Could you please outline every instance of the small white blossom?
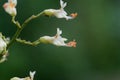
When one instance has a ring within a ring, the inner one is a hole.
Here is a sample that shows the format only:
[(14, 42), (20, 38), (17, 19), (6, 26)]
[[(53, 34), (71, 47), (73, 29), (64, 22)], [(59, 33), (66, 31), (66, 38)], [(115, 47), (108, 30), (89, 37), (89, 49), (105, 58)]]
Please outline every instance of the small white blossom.
[(12, 80), (26, 80), (23, 78), (13, 77), (15, 78), (9, 79)]
[(58, 18), (65, 18), (67, 20), (75, 18), (77, 15), (77, 13), (74, 14), (73, 12), (72, 14), (73, 14), (75, 15), (73, 16), (74, 15), (66, 16), (68, 15), (66, 11), (63, 9), (67, 6), (67, 2), (64, 3), (62, 0), (60, 0), (60, 4), (61, 8), (59, 9), (48, 9), (44, 11), (45, 15), (50, 16), (54, 16)]
[(36, 72), (35, 71), (33, 72), (30, 71), (30, 77), (21, 78), (17, 77), (14, 77), (9, 80), (33, 80), (34, 78), (34, 76)]
[(0, 64), (1, 63), (7, 60), (8, 52), (9, 51), (5, 51), (0, 60)]
[(6, 49), (7, 45), (7, 44), (4, 39), (4, 37), (0, 32), (0, 54)]
[(8, 0), (8, 2), (6, 2), (3, 6), (3, 7), (7, 13), (11, 15), (12, 16), (16, 16), (17, 12), (16, 10), (17, 0)]
[[(62, 35), (61, 37), (62, 32), (58, 27), (57, 29), (57, 34), (56, 35), (52, 37), (48, 36), (44, 36), (40, 38), (40, 41), (44, 43), (48, 43), (58, 46), (62, 46), (73, 47), (77, 44), (74, 45), (72, 43), (72, 45), (64, 42), (68, 40), (67, 39), (62, 37)], [(74, 43), (76, 43), (75, 40)], [(72, 42), (73, 42), (73, 41), (72, 40)]]
[(0, 63), (1, 63), (7, 60), (8, 52), (6, 49), (7, 45), (9, 42), (7, 39), (8, 38), (5, 38), (2, 34), (1, 32), (0, 34), (0, 57), (1, 55), (0, 59)]

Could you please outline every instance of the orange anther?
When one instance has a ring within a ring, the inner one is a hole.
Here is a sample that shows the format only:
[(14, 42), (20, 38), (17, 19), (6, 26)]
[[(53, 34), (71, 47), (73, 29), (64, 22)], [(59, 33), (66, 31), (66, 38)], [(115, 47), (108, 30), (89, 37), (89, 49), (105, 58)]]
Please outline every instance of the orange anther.
[(68, 41), (67, 46), (72, 47), (76, 47), (77, 42), (76, 44), (75, 40), (69, 42)]
[(74, 18), (77, 17), (78, 14), (76, 13), (72, 13), (71, 16), (72, 17)]

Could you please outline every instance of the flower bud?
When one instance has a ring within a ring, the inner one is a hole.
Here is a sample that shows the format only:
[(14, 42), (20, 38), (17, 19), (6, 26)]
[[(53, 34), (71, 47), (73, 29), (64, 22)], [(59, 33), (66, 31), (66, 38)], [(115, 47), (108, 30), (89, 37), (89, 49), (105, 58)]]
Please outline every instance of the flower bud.
[(17, 0), (8, 0), (8, 2), (6, 2), (3, 6), (3, 7), (7, 13), (11, 15), (12, 16), (16, 16), (17, 12), (16, 10)]

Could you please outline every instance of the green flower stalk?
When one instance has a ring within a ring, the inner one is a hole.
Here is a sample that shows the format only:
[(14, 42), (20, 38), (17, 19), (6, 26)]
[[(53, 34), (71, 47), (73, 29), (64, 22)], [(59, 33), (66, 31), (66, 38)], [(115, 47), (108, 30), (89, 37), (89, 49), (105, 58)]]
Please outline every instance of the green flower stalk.
[[(57, 29), (57, 33), (53, 36), (44, 36), (40, 37), (36, 40), (32, 42), (30, 41), (29, 41), (19, 38), (19, 36), (24, 28), (26, 27), (28, 23), (35, 19), (40, 17), (42, 15), (51, 16), (55, 16), (57, 18), (65, 18), (66, 20), (73, 19), (77, 16), (77, 13), (73, 13), (69, 15), (68, 14), (64, 9), (67, 5), (67, 2), (65, 2), (61, 0), (60, 1), (60, 8), (58, 9), (46, 9), (39, 13), (35, 15), (30, 16), (29, 18), (25, 20), (21, 25), (18, 20), (17, 22), (16, 20), (17, 10), (16, 8), (17, 4), (17, 0), (8, 0), (8, 2), (6, 2), (3, 6), (4, 10), (12, 17), (11, 22), (12, 20), (12, 23), (16, 25), (17, 29), (15, 33), (11, 39), (7, 38), (0, 33), (0, 63), (1, 63), (7, 60), (8, 52), (9, 48), (11, 47), (14, 42), (18, 42), (24, 44), (34, 46), (39, 45), (41, 43), (47, 44), (51, 44), (57, 46), (73, 47), (76, 47), (76, 41), (74, 40), (67, 43), (66, 44), (67, 38), (65, 38), (61, 36), (62, 34), (62, 29), (61, 31), (58, 27)], [(33, 80), (34, 78), (35, 72), (36, 74), (35, 70), (34, 72), (29, 71), (31, 72), (29, 74), (30, 76), (24, 78), (16, 77), (11, 78), (10, 80)]]
[(18, 42), (23, 44), (32, 45), (30, 46), (35, 46), (41, 43), (50, 44), (52, 44), (56, 46), (61, 46), (72, 47), (76, 47), (76, 41), (74, 40), (67, 43), (64, 41), (67, 41), (67, 39), (62, 37), (61, 35), (62, 33), (62, 29), (61, 31), (58, 27), (57, 30), (57, 31), (56, 35), (51, 37), (52, 36), (45, 36), (41, 37), (34, 41), (33, 42), (29, 41), (19, 38), (19, 36), (24, 28), (25, 28), (28, 23), (33, 20), (40, 17), (41, 15), (54, 16), (58, 18), (65, 18), (66, 20), (73, 19), (77, 16), (77, 13), (72, 13), (72, 14), (68, 16), (67, 12), (63, 9), (67, 6), (67, 2), (62, 2), (64, 1), (60, 0), (60, 7), (61, 5), (60, 9), (46, 9), (36, 15), (33, 15), (31, 16), (27, 19), (21, 24), (17, 21), (15, 20), (17, 13), (16, 7), (17, 5), (17, 0), (8, 0), (8, 2), (6, 2), (3, 6), (4, 10), (10, 15), (12, 16), (12, 20), (11, 21), (16, 25), (17, 29), (15, 33), (9, 42), (8, 41), (0, 32), (0, 45), (1, 43), (0, 48), (0, 62), (2, 62), (6, 60), (6, 57), (8, 53), (8, 49), (11, 47), (14, 42)]

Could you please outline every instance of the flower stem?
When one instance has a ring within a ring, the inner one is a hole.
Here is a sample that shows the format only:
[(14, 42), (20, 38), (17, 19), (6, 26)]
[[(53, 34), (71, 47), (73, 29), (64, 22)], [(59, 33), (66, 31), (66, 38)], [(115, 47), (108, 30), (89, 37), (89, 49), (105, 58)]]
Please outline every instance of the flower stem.
[[(39, 14), (35, 15), (33, 15), (24, 21), (24, 22), (21, 26), (20, 23), (17, 21), (15, 21), (15, 17), (16, 16), (12, 17), (12, 22), (17, 26), (17, 30), (11, 40), (7, 47), (7, 49), (16, 41), (21, 32), (28, 23), (32, 20), (37, 18), (41, 16), (44, 12), (40, 12)], [(20, 42), (19, 40), (18, 42)], [(25, 42), (24, 44), (26, 44)], [(28, 41), (28, 43), (29, 43), (29, 42)]]
[(44, 11), (36, 15), (33, 15), (27, 19), (26, 19), (22, 25), (22, 28), (24, 28), (30, 21), (39, 17), (44, 13)]
[(15, 21), (15, 16), (12, 17), (12, 22), (19, 28), (21, 28), (21, 26), (19, 22), (17, 21)]
[(21, 31), (21, 28), (17, 28), (17, 30), (10, 42), (7, 47), (7, 49), (14, 43), (16, 39), (19, 35)]
[(24, 40), (18, 39), (16, 39), (16, 41), (22, 43), (23, 44), (32, 45), (30, 46), (35, 46), (41, 43), (39, 38), (38, 40), (32, 42)]

